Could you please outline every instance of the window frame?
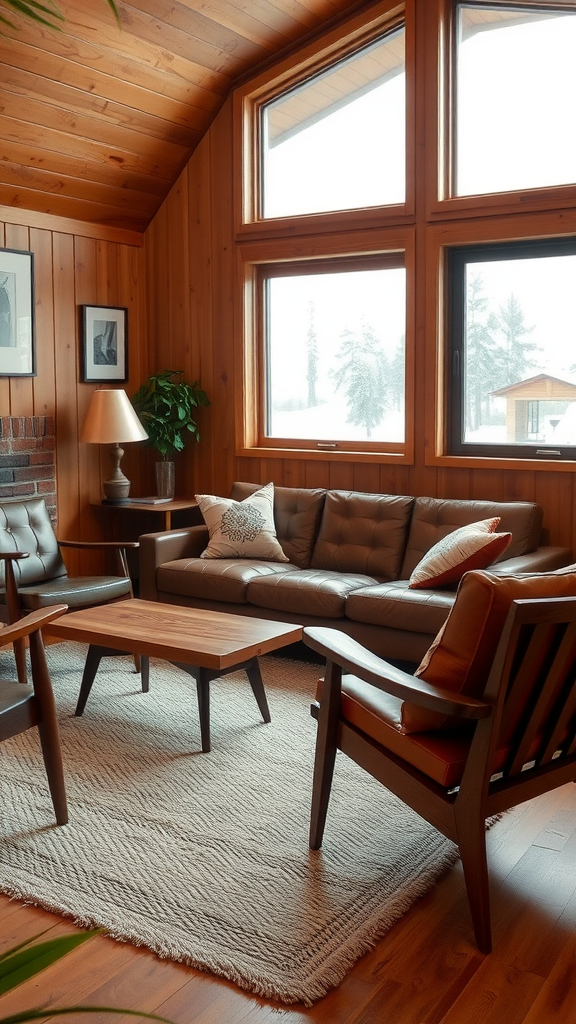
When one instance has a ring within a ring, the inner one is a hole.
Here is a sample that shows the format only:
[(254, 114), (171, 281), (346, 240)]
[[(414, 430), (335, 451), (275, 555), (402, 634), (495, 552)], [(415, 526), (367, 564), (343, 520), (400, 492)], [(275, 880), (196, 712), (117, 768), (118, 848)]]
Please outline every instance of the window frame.
[[(242, 312), (242, 349), (238, 368), (239, 380), (243, 383), (242, 402), (237, 404), (237, 456), (249, 456), (316, 459), (360, 462), (367, 461), (412, 464), (414, 459), (414, 319), (413, 315), (414, 247), (414, 232), (405, 230), (399, 235), (380, 230), (367, 246), (363, 232), (347, 238), (346, 253), (339, 252), (337, 243), (343, 241), (338, 237), (324, 237), (325, 245), (318, 251), (318, 244), (304, 239), (293, 239), (287, 252), (287, 243), (253, 243), (242, 246), (239, 255), (239, 293)], [(303, 268), (325, 272), (387, 264), (391, 266), (405, 265), (406, 272), (405, 397), (405, 439), (403, 443), (367, 442), (342, 442), (333, 448), (328, 443), (297, 439), (267, 438), (265, 434), (265, 354), (263, 283), (268, 277), (299, 272)]]
[(437, 93), (438, 101), (435, 115), (427, 119), (426, 152), (436, 153), (435, 168), (430, 161), (429, 167), (433, 169), (427, 188), (427, 209), (429, 221), (434, 221), (478, 215), (504, 216), (516, 212), (561, 209), (576, 205), (576, 184), (559, 185), (512, 191), (460, 196), (454, 194), (456, 82), (457, 26), (456, 9), (461, 2), (469, 6), (533, 10), (548, 8), (556, 12), (568, 11), (576, 13), (575, 0), (483, 0), (437, 0), (436, 24), (438, 56), (436, 78), (431, 93)]
[(465, 287), (466, 281), (465, 268), (470, 257), (476, 256), (484, 262), (526, 257), (533, 258), (566, 254), (576, 256), (576, 236), (572, 235), (562, 238), (539, 238), (455, 247), (448, 252), (448, 301), (449, 333), (446, 353), (448, 365), (446, 369), (447, 391), (446, 399), (449, 454), (487, 457), (512, 458), (532, 460), (549, 459), (576, 460), (576, 445), (556, 445), (545, 442), (529, 444), (466, 442), (462, 440), (464, 412), (464, 398), (465, 378), (463, 372), (465, 361), (465, 318), (466, 302)]
[(576, 210), (529, 213), (521, 222), (515, 217), (501, 218), (497, 221), (479, 220), (464, 221), (460, 224), (431, 225), (427, 234), (426, 322), (428, 326), (424, 358), (426, 377), (430, 382), (425, 401), (425, 432), (429, 440), (425, 448), (425, 465), (468, 470), (503, 468), (507, 470), (536, 470), (550, 472), (574, 472), (574, 459), (558, 457), (521, 457), (517, 454), (506, 455), (501, 451), (491, 451), (489, 455), (474, 454), (467, 449), (461, 454), (454, 454), (451, 450), (449, 403), (451, 397), (450, 386), (449, 315), (449, 256), (451, 249), (503, 243), (526, 243), (532, 240), (539, 242), (576, 236)]
[[(234, 203), (237, 240), (255, 237), (285, 237), (295, 234), (318, 234), (323, 232), (380, 226), (384, 220), (389, 224), (408, 222), (414, 216), (414, 68), (415, 64), (414, 25), (414, 0), (395, 3), (391, 0), (381, 0), (373, 8), (351, 19), (301, 50), (297, 62), (290, 58), (234, 91), (233, 114), (235, 129), (235, 188)], [(404, 203), (271, 218), (261, 217), (261, 161), (260, 112), (263, 106), (332, 66), (401, 26), (405, 28), (406, 100), (406, 190)]]

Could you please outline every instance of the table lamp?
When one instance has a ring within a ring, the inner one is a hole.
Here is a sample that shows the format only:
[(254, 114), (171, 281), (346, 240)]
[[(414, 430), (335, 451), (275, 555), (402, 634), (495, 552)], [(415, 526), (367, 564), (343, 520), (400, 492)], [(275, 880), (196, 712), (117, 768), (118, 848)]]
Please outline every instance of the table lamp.
[(89, 409), (80, 436), (80, 441), (87, 443), (111, 444), (110, 452), (113, 464), (113, 473), (109, 480), (103, 482), (104, 503), (113, 504), (122, 504), (127, 502), (130, 489), (130, 482), (120, 469), (120, 463), (124, 453), (121, 443), (145, 440), (148, 436), (141, 423), (124, 390), (108, 390), (98, 389), (93, 393)]

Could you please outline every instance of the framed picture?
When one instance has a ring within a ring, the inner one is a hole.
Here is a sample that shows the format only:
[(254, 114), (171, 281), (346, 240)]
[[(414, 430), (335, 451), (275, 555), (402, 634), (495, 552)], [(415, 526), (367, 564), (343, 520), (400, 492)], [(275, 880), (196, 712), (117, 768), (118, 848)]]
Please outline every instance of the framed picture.
[(7, 249), (0, 249), (0, 376), (35, 376), (34, 300), (33, 253)]
[(92, 305), (82, 305), (82, 381), (95, 383), (114, 381), (127, 382), (128, 375), (127, 308)]

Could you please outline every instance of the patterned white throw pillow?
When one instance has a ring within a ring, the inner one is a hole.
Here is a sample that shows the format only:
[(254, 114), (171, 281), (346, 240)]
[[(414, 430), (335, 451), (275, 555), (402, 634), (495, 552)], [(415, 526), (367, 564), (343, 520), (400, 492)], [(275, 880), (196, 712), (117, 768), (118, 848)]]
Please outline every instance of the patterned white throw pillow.
[(240, 501), (209, 495), (195, 495), (209, 533), (209, 543), (200, 558), (253, 558), (271, 561), (289, 561), (278, 542), (273, 515), (274, 493), (274, 483), (269, 483), (246, 498)]
[(512, 539), (512, 533), (494, 533), (500, 521), (499, 516), (462, 527), (452, 532), (438, 542), (425, 554), (412, 573), (409, 582), (409, 589), (432, 588), (457, 583), (467, 570), (488, 568), (509, 545)]

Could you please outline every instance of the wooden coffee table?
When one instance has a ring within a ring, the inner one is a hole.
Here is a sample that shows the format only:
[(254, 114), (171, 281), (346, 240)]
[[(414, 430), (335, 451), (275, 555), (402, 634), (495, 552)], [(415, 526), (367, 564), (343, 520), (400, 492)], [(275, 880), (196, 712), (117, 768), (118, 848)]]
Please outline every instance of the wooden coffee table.
[(155, 657), (167, 660), (191, 674), (196, 680), (202, 751), (210, 752), (210, 681), (240, 668), (245, 670), (264, 721), (270, 722), (270, 715), (257, 657), (302, 639), (302, 627), (293, 624), (136, 599), (131, 599), (111, 604), (69, 613), (49, 625), (44, 631), (45, 636), (88, 643), (89, 647), (75, 714), (82, 714), (102, 657), (126, 653), (139, 654), (142, 659), (142, 689), (148, 690), (148, 657)]

